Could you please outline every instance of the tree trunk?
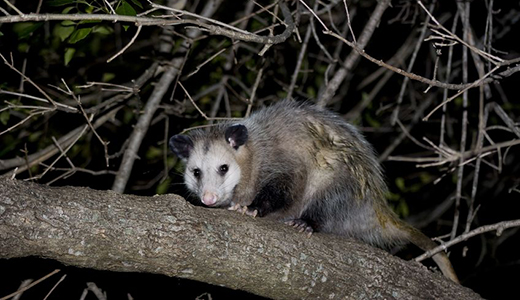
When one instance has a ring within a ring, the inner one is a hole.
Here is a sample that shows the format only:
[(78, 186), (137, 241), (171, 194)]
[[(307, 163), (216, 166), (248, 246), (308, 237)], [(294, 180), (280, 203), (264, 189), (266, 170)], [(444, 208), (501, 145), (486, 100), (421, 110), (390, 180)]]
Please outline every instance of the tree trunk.
[(402, 260), (378, 249), (340, 237), (317, 233), (309, 238), (291, 228), (273, 220), (247, 217), (231, 211), (195, 207), (176, 195), (141, 197), (75, 187), (53, 187), (4, 178), (0, 180), (0, 258), (36, 256), (54, 259), (66, 264), (95, 269), (129, 272), (146, 272), (191, 279), (242, 290), (266, 297), (278, 299), (414, 299), (476, 299), (481, 297), (469, 289), (453, 283), (438, 273), (433, 273), (421, 264)]

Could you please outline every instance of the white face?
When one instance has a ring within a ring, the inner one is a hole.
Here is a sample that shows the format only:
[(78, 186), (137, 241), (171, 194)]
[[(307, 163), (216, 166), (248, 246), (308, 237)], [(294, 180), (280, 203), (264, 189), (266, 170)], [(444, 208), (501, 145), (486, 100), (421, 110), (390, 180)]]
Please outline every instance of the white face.
[(234, 149), (224, 142), (220, 143), (211, 144), (207, 149), (201, 142), (195, 145), (187, 161), (184, 175), (185, 183), (190, 190), (197, 195), (204, 204), (208, 206), (229, 206), (232, 200), (234, 188), (238, 185), (241, 177), (241, 171), (234, 155)]

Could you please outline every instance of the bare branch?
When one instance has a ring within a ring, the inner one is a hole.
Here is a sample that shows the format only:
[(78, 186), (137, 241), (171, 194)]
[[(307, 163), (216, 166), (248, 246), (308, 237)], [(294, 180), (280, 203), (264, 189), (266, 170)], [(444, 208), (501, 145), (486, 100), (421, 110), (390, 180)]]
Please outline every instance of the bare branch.
[[(423, 42), (424, 38), (426, 34), (427, 24), (429, 21), (429, 16), (425, 22), (421, 29), (420, 34), (418, 38), (407, 68), (407, 72), (410, 73), (415, 63), (416, 58), (419, 51)], [(403, 100), (404, 94), (408, 83), (410, 78), (409, 77), (405, 77), (401, 86), (396, 105), (392, 114), (390, 122), (394, 126), (398, 118), (400, 106)], [(436, 1), (432, 1), (429, 6), (429, 10), (432, 11), (435, 6)]]
[(127, 45), (124, 47), (117, 53), (113, 56), (108, 59), (107, 62), (108, 63), (109, 63), (114, 59), (120, 55), (134, 43), (140, 32), (142, 28), (142, 25), (141, 25), (137, 27), (137, 31)]
[[(13, 15), (0, 17), (0, 23), (13, 23), (34, 21), (36, 22), (61, 21), (65, 20), (74, 21), (97, 20), (117, 22), (134, 23), (135, 26), (164, 26), (187, 25), (196, 25), (199, 29), (207, 31), (212, 34), (226, 36), (235, 40), (240, 40), (264, 44), (275, 44), (284, 42), (290, 36), (294, 30), (295, 26), (292, 20), (291, 12), (282, 0), (279, 5), (284, 16), (284, 21), (287, 25), (285, 31), (278, 35), (270, 37), (261, 36), (227, 25), (223, 27), (204, 23), (198, 20), (186, 19), (173, 19), (132, 16), (108, 14), (31, 14)], [(207, 17), (190, 13), (186, 11), (181, 11), (185, 14), (192, 15), (205, 20), (210, 20)], [(213, 23), (222, 24), (220, 21), (212, 20)]]
[(23, 288), (13, 293), (8, 295), (1, 298), (0, 299), (1, 300), (6, 300), (11, 298), (19, 294), (20, 294), (36, 285), (52, 276), (60, 271), (59, 269), (55, 269), (55, 270), (46, 275), (39, 279), (35, 281)]
[(415, 258), (415, 261), (419, 262), (431, 257), (437, 253), (444, 251), (450, 247), (456, 244), (466, 240), (474, 236), (487, 232), (497, 230), (496, 235), (499, 236), (502, 234), (503, 230), (514, 227), (520, 227), (520, 220), (513, 220), (509, 221), (505, 221), (501, 222), (495, 224), (482, 226), (463, 234), (458, 236), (450, 241), (446, 242), (431, 250), (430, 250)]
[[(480, 78), (471, 83), (461, 84), (454, 84), (444, 83), (437, 80), (433, 80), (417, 75), (413, 73), (409, 73), (403, 70), (376, 59), (367, 54), (356, 45), (350, 42), (338, 34), (331, 32), (324, 32), (324, 34), (330, 35), (340, 40), (352, 48), (358, 53), (370, 61), (380, 66), (388, 69), (400, 75), (402, 75), (414, 80), (418, 81), (437, 87), (453, 90), (458, 90), (471, 88), (490, 83), (496, 80), (491, 75), (499, 68), (505, 66), (514, 65), (518, 63), (519, 58), (508, 60), (501, 63), (487, 74), (489, 75), (484, 78)], [(496, 74), (501, 77), (508, 77), (515, 73), (520, 71), (520, 65), (516, 65)]]
[[(382, 0), (377, 2), (377, 6), (367, 22), (356, 44), (348, 42), (345, 38), (341, 37), (341, 40), (346, 43), (355, 47), (353, 51), (348, 55), (340, 69), (335, 74), (318, 100), (318, 105), (323, 106), (330, 102), (343, 80), (351, 70), (359, 58), (359, 54), (364, 53), (363, 47), (364, 49), (368, 43), (384, 12), (391, 2), (388, 0)], [(325, 27), (325, 33), (333, 36), (340, 37), (336, 34), (333, 34)]]

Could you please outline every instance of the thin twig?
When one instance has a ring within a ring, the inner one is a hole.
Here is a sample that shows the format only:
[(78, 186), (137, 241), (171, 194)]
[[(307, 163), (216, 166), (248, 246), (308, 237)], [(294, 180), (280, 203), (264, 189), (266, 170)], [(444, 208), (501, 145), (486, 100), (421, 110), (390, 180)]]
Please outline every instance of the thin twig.
[(348, 27), (352, 36), (353, 42), (356, 43), (357, 43), (356, 38), (351, 25), (350, 15), (349, 10), (347, 5), (346, 0), (343, 0), (344, 5), (347, 18), (347, 21)]
[(107, 146), (109, 142), (104, 141), (97, 132), (93, 125), (92, 126), (91, 120), (92, 120), (94, 116), (92, 113), (89, 117), (83, 108), (83, 107), (80, 100), (70, 89), (63, 78), (62, 77), (62, 82), (66, 88), (67, 90), (67, 94), (73, 97), (76, 101), (80, 110), (86, 121), (88, 125), (94, 134), (103, 146), (104, 148), (106, 164), (107, 168), (109, 165), (108, 149)]
[(485, 58), (490, 62), (497, 65), (500, 63), (504, 62), (504, 60), (489, 53), (487, 53), (475, 47), (474, 47), (466, 42), (468, 40), (468, 36), (467, 36), (463, 39), (461, 39), (457, 36), (451, 32), (449, 31), (437, 21), (435, 17), (426, 9), (420, 0), (418, 0), (418, 3), (421, 7), (429, 16), (434, 23), (448, 35), (455, 40), (462, 44), (467, 48)]
[(425, 83), (436, 87), (454, 90), (468, 89), (493, 82), (496, 79), (490, 77), (498, 68), (511, 65), (515, 65), (503, 71), (496, 74), (501, 77), (508, 77), (515, 73), (520, 71), (520, 65), (517, 65), (519, 58), (517, 58), (505, 61), (497, 66), (491, 71), (487, 73), (488, 75), (484, 78), (480, 78), (471, 83), (459, 84), (452, 84), (441, 82), (437, 80), (433, 80), (417, 75), (413, 73), (409, 73), (402, 69), (396, 67), (374, 58), (364, 52), (364, 51), (354, 44), (350, 42), (343, 37), (333, 32), (324, 31), (323, 33), (334, 37), (340, 40), (356, 51), (358, 53), (370, 61), (380, 66), (388, 69), (396, 73), (410, 78), (411, 79)]
[[(462, 185), (464, 174), (464, 158), (461, 156), (459, 160), (459, 165), (457, 175), (457, 179), (455, 201), (452, 230), (449, 238), (452, 240), (456, 237), (458, 227), (460, 212), (460, 203), (462, 196)], [(468, 95), (467, 91), (462, 92), (463, 99), (462, 108), (463, 106), (461, 129), (460, 152), (464, 152), (466, 147), (468, 115), (467, 109), (468, 105)], [(469, 33), (469, 3), (463, 3), (465, 4), (457, 3), (458, 8), (461, 12), (460, 14), (463, 27), (463, 34), (465, 39), (467, 40)], [(468, 82), (468, 48), (462, 48), (462, 79), (464, 83)], [(463, 11), (466, 14), (462, 14)]]
[(67, 274), (64, 274), (52, 288), (47, 294), (44, 298), (43, 300), (46, 300), (59, 284), (66, 278)]
[[(461, 154), (460, 153), (454, 154), (448, 156), (443, 158), (435, 157), (424, 157), (418, 158), (408, 157), (392, 156), (388, 157), (388, 160), (395, 161), (420, 162), (437, 162), (433, 165), (437, 165), (436, 166), (453, 162), (462, 160), (466, 161), (466, 160), (474, 158), (479, 155), (487, 155), (502, 148), (507, 148), (515, 146), (520, 145), (520, 139), (515, 139), (504, 142), (498, 143), (483, 147), (479, 150), (468, 150)], [(427, 166), (417, 166), (420, 167), (429, 167)]]
[(253, 86), (251, 91), (251, 95), (249, 101), (246, 111), (246, 113), (244, 117), (246, 118), (250, 115), (255, 98), (257, 89), (261, 81), (262, 75), (263, 77), (263, 72), (264, 68), (262, 67), (261, 67), (258, 72)]
[[(419, 51), (423, 42), (424, 38), (426, 34), (427, 25), (429, 21), (429, 17), (427, 17), (425, 22), (421, 29), (420, 34), (418, 38), (411, 56), (410, 61), (407, 68), (407, 72), (410, 73), (415, 63), (416, 58)], [(405, 77), (402, 84), (394, 110), (391, 117), (390, 124), (394, 126), (399, 116), (399, 112), (404, 96), (405, 91), (408, 83), (410, 79), (409, 77)], [(436, 1), (432, 1), (428, 10), (432, 11), (435, 6)]]
[(36, 84), (28, 77), (22, 72), (15, 68), (13, 62), (9, 63), (5, 57), (1, 54), (0, 55), (0, 56), (6, 65), (21, 76), (24, 80), (28, 82), (36, 88), (47, 100), (56, 109), (57, 105), (47, 93), (46, 93)]
[[(345, 60), (341, 68), (338, 70), (330, 81), (325, 90), (319, 98), (318, 105), (324, 107), (329, 102), (330, 102), (340, 85), (358, 60), (361, 53), (368, 43), (381, 19), (384, 12), (390, 4), (390, 0), (382, 0), (378, 1), (377, 5), (365, 26), (359, 38), (355, 44), (347, 41), (344, 37), (340, 37), (342, 41), (346, 42), (350, 45), (355, 46), (356, 51), (352, 51)], [(329, 34), (336, 37), (340, 36), (328, 30), (326, 26), (324, 26), (326, 34)]]
[(130, 41), (119, 51), (107, 60), (107, 63), (109, 63), (114, 59), (120, 55), (125, 51), (134, 43), (138, 36), (142, 28), (142, 25), (138, 25), (137, 28), (136, 32)]
[(116, 14), (115, 10), (113, 8), (108, 1), (109, 0), (103, 0), (105, 4), (109, 9), (112, 14)]
[(11, 3), (10, 2), (9, 0), (4, 0), (5, 3), (12, 9), (20, 15), (23, 15), (23, 13)]
[[(33, 279), (25, 279), (27, 280), (23, 280), (18, 289), (19, 290), (20, 290), (26, 287), (32, 283), (33, 281)], [(19, 300), (23, 294), (24, 293), (20, 293), (16, 295), (11, 299), (14, 300)]]
[(195, 67), (195, 69), (186, 76), (188, 78), (192, 76), (198, 72), (201, 68), (202, 67), (213, 60), (215, 58), (225, 51), (227, 50), (227, 48), (223, 48), (204, 61), (200, 64)]
[(302, 46), (301, 46), (299, 51), (300, 51), (297, 59), (295, 68), (291, 77), (291, 81), (287, 92), (287, 98), (291, 99), (295, 87), (299, 72), (300, 72), (301, 65), (306, 53), (308, 43), (310, 39), (312, 31), (312, 27), (309, 25), (306, 32), (303, 42)]
[(447, 249), (452, 246), (468, 239), (474, 236), (487, 232), (497, 230), (496, 235), (499, 236), (502, 234), (503, 230), (513, 227), (520, 227), (520, 220), (511, 220), (500, 222), (495, 224), (482, 226), (475, 229), (466, 233), (460, 235), (455, 238), (436, 247), (430, 250), (415, 258), (414, 260), (418, 262), (431, 257), (436, 254)]
[(309, 7), (303, 0), (300, 0), (300, 4), (301, 2), (305, 7), (318, 21), (324, 27), (326, 31), (330, 31), (323, 21), (322, 21), (314, 11), (314, 10)]
[(15, 292), (0, 298), (0, 300), (6, 300), (29, 289), (43, 281), (47, 279), (53, 275), (61, 271), (59, 270), (61, 269), (55, 269), (55, 270), (51, 272), (43, 277), (35, 281), (29, 285), (23, 288), (18, 290)]
[[(445, 138), (446, 122), (446, 118), (447, 104), (446, 106), (448, 95), (448, 89), (443, 89), (443, 103), (445, 103), (442, 107), (441, 123), (440, 128), (440, 132), (439, 147), (445, 144), (444, 140)], [(453, 47), (449, 47), (448, 54), (448, 60), (446, 68), (446, 72), (445, 81), (448, 82), (451, 80), (451, 76), (453, 60)], [(456, 32), (460, 12), (457, 9), (453, 22), (451, 29), (452, 32)]]

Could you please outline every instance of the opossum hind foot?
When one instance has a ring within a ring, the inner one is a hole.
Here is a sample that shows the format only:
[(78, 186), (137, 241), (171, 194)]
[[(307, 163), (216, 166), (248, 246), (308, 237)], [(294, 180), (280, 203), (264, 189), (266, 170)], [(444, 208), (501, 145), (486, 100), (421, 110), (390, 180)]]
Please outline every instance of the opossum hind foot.
[(306, 233), (307, 236), (310, 237), (314, 231), (314, 230), (305, 220), (299, 219), (294, 219), (286, 221), (284, 223), (295, 228), (300, 232), (302, 232)]

